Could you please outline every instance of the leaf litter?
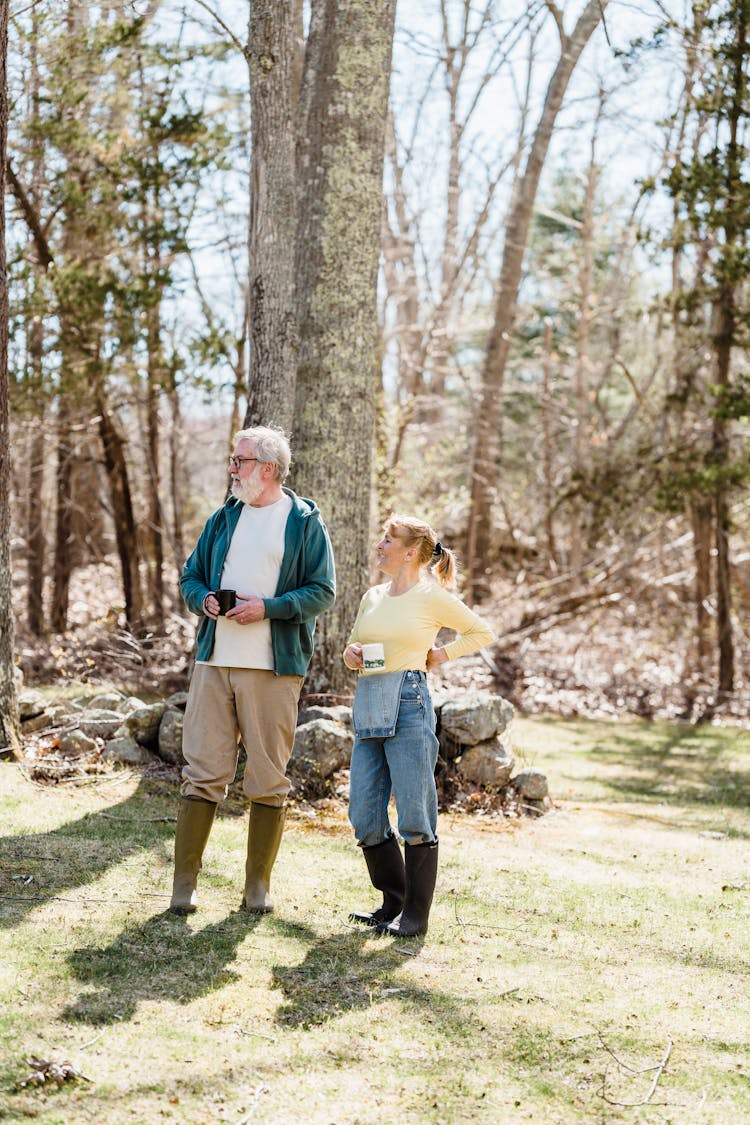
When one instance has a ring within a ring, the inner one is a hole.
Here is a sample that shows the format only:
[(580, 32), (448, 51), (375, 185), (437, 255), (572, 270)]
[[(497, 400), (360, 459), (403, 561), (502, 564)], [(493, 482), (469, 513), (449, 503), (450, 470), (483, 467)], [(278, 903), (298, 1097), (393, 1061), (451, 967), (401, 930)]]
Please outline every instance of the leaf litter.
[(40, 1087), (53, 1085), (59, 1087), (69, 1082), (80, 1080), (87, 1082), (92, 1081), (67, 1060), (60, 1062), (52, 1060), (45, 1060), (32, 1055), (26, 1059), (27, 1065), (31, 1067), (30, 1074), (18, 1081), (17, 1088)]

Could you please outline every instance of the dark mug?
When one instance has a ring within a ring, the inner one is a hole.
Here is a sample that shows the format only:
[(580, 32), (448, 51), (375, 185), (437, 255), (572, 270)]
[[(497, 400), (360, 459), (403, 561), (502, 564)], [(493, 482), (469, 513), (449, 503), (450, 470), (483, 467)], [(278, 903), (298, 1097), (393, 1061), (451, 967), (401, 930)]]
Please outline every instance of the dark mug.
[(227, 611), (233, 608), (236, 604), (236, 591), (231, 589), (220, 589), (214, 593), (219, 605), (219, 616), (226, 615)]

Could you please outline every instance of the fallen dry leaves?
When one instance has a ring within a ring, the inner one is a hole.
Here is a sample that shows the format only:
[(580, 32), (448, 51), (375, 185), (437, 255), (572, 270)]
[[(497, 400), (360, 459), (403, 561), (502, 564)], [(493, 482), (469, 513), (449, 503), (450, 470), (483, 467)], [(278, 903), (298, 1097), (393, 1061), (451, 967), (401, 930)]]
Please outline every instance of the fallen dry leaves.
[(69, 1061), (58, 1062), (51, 1060), (44, 1060), (35, 1056), (31, 1056), (26, 1059), (27, 1064), (32, 1068), (30, 1074), (17, 1083), (18, 1088), (33, 1087), (39, 1087), (52, 1084), (59, 1087), (68, 1082), (79, 1080), (90, 1082), (91, 1080), (84, 1075)]

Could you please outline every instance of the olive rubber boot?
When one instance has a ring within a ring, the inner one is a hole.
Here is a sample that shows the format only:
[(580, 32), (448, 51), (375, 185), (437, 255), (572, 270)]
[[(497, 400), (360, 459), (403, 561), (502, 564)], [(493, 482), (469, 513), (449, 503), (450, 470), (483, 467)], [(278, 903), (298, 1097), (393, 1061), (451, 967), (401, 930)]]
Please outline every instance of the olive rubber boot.
[(195, 912), (197, 908), (196, 888), (202, 857), (214, 820), (217, 804), (200, 798), (189, 797), (180, 799), (175, 837), (175, 861), (173, 891), (169, 909), (172, 913), (183, 915)]
[(405, 845), (405, 856), (406, 889), (403, 910), (400, 917), (389, 923), (378, 926), (379, 932), (399, 937), (415, 937), (425, 935), (428, 929), (428, 920), (436, 882), (438, 862), (438, 842), (420, 845)]
[(242, 901), (241, 908), (253, 913), (270, 913), (274, 907), (269, 893), (271, 873), (277, 856), (283, 832), (286, 813), (286, 808), (252, 802), (250, 809), (245, 889)]
[(362, 848), (371, 882), (375, 889), (383, 893), (383, 904), (373, 911), (354, 911), (349, 914), (349, 919), (371, 926), (387, 923), (397, 917), (403, 907), (405, 888), (405, 867), (401, 849), (395, 836), (391, 835), (380, 844)]

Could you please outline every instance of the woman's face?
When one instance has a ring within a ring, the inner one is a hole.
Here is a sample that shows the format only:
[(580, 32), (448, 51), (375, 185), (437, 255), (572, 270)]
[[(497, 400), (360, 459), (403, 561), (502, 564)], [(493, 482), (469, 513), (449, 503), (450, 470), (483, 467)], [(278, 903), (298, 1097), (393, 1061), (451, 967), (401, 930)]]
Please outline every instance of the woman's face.
[(414, 552), (410, 549), (396, 536), (390, 531), (386, 530), (380, 541), (376, 544), (375, 548), (378, 568), (383, 572), (390, 575), (395, 574), (412, 560)]

